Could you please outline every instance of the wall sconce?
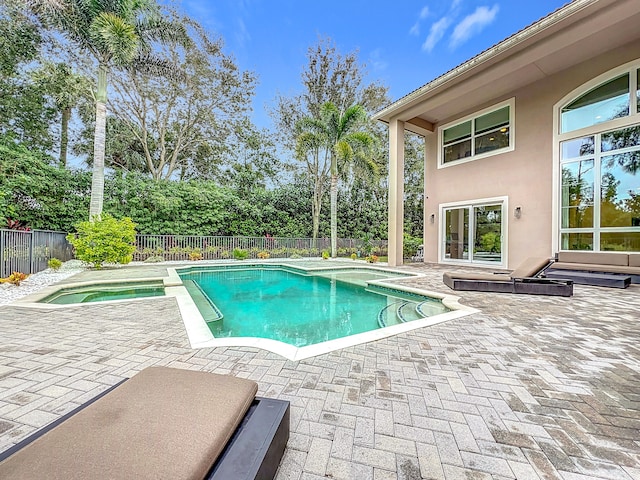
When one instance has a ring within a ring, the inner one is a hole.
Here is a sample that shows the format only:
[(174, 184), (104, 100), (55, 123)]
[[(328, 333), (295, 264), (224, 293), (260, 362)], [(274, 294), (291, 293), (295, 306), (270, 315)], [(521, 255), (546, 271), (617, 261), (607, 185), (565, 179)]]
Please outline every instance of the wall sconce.
[(435, 221), (435, 215), (433, 212), (430, 216), (429, 220), (432, 225)]
[(520, 206), (516, 206), (514, 210), (514, 217), (517, 219), (521, 218), (522, 212), (522, 207)]

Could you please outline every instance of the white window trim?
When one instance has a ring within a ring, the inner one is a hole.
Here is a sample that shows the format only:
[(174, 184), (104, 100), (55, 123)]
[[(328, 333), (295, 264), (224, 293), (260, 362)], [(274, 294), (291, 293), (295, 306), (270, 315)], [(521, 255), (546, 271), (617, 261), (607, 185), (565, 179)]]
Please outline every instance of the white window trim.
[[(638, 88), (636, 71), (640, 66), (640, 58), (614, 68), (582, 84), (567, 94), (553, 106), (553, 128), (552, 179), (553, 184), (552, 193), (552, 238), (551, 244), (554, 253), (560, 251), (560, 236), (561, 231), (560, 224), (560, 212), (561, 202), (560, 193), (561, 187), (560, 183), (561, 159), (560, 144), (564, 141), (618, 129), (640, 123), (640, 112), (636, 109)], [(604, 83), (621, 75), (629, 71), (630, 105), (630, 115), (568, 132), (561, 133), (561, 118), (562, 108), (581, 95)], [(596, 238), (594, 234), (594, 248)]]
[[(439, 208), (438, 243), (438, 255), (439, 263), (464, 266), (473, 266), (489, 268), (506, 268), (508, 264), (508, 241), (509, 237), (508, 232), (508, 219), (509, 205), (508, 196), (473, 199), (439, 204)], [(445, 259), (444, 254), (443, 235), (446, 230), (446, 221), (445, 210), (454, 207), (465, 207), (489, 205), (495, 205), (499, 203), (502, 207), (501, 217), (502, 219), (502, 239), (501, 237), (502, 260), (500, 263), (490, 262), (475, 262)]]
[[(515, 97), (512, 98), (451, 122), (449, 122), (438, 127), (438, 137), (437, 168), (440, 169), (462, 164), (481, 159), (509, 152), (515, 150)], [(453, 126), (472, 120), (486, 114), (500, 109), (509, 106), (509, 145), (507, 147), (457, 160), (444, 163), (443, 152), (443, 134), (444, 130)]]

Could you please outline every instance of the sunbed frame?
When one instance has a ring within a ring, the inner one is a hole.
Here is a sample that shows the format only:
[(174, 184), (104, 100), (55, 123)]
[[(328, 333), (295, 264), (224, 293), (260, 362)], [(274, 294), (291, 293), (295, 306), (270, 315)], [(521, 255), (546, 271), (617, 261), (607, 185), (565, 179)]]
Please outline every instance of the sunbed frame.
[(540, 295), (559, 296), (569, 297), (573, 295), (573, 281), (566, 279), (553, 279), (534, 277), (529, 277), (502, 279), (485, 279), (457, 277), (446, 273), (443, 277), (443, 282), (453, 290), (462, 291), (473, 291), (503, 293), (510, 293)]
[[(241, 480), (274, 479), (289, 437), (290, 409), (288, 401), (259, 397), (255, 397), (247, 412), (206, 476), (206, 480), (236, 479)], [(0, 453), (0, 463), (66, 421), (115, 389), (129, 379), (125, 379), (118, 383), (51, 423), (42, 428), (12, 447)]]

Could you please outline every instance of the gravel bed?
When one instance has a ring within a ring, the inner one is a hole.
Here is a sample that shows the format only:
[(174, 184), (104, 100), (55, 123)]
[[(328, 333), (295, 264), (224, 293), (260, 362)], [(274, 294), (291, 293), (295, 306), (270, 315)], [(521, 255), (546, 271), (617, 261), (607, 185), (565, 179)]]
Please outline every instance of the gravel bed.
[(48, 269), (31, 275), (18, 286), (6, 283), (0, 283), (0, 305), (4, 304), (8, 304), (23, 297), (39, 291), (45, 287), (56, 283), (85, 270), (86, 268), (85, 264), (78, 260), (71, 260), (66, 262), (56, 271)]

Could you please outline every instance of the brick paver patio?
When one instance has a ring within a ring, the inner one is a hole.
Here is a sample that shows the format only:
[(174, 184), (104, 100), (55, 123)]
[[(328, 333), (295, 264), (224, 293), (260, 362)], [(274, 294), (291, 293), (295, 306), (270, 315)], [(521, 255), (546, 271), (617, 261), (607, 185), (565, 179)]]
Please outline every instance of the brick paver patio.
[[(401, 335), (293, 363), (273, 353), (250, 348), (191, 349), (173, 298), (145, 299), (127, 303), (75, 306), (49, 312), (13, 305), (0, 306), (0, 452), (125, 377), (153, 364), (225, 373), (257, 380), (260, 395), (291, 400), (291, 436), (277, 479), (510, 479), (640, 479), (640, 285), (625, 290), (577, 286), (573, 298), (461, 292), (462, 302), (479, 309), (480, 313)], [(81, 273), (67, 282), (105, 276), (126, 278), (166, 274), (166, 267), (154, 266)], [(425, 273), (427, 277), (405, 281), (436, 291), (451, 292), (441, 281), (443, 266), (411, 265), (402, 268)]]

